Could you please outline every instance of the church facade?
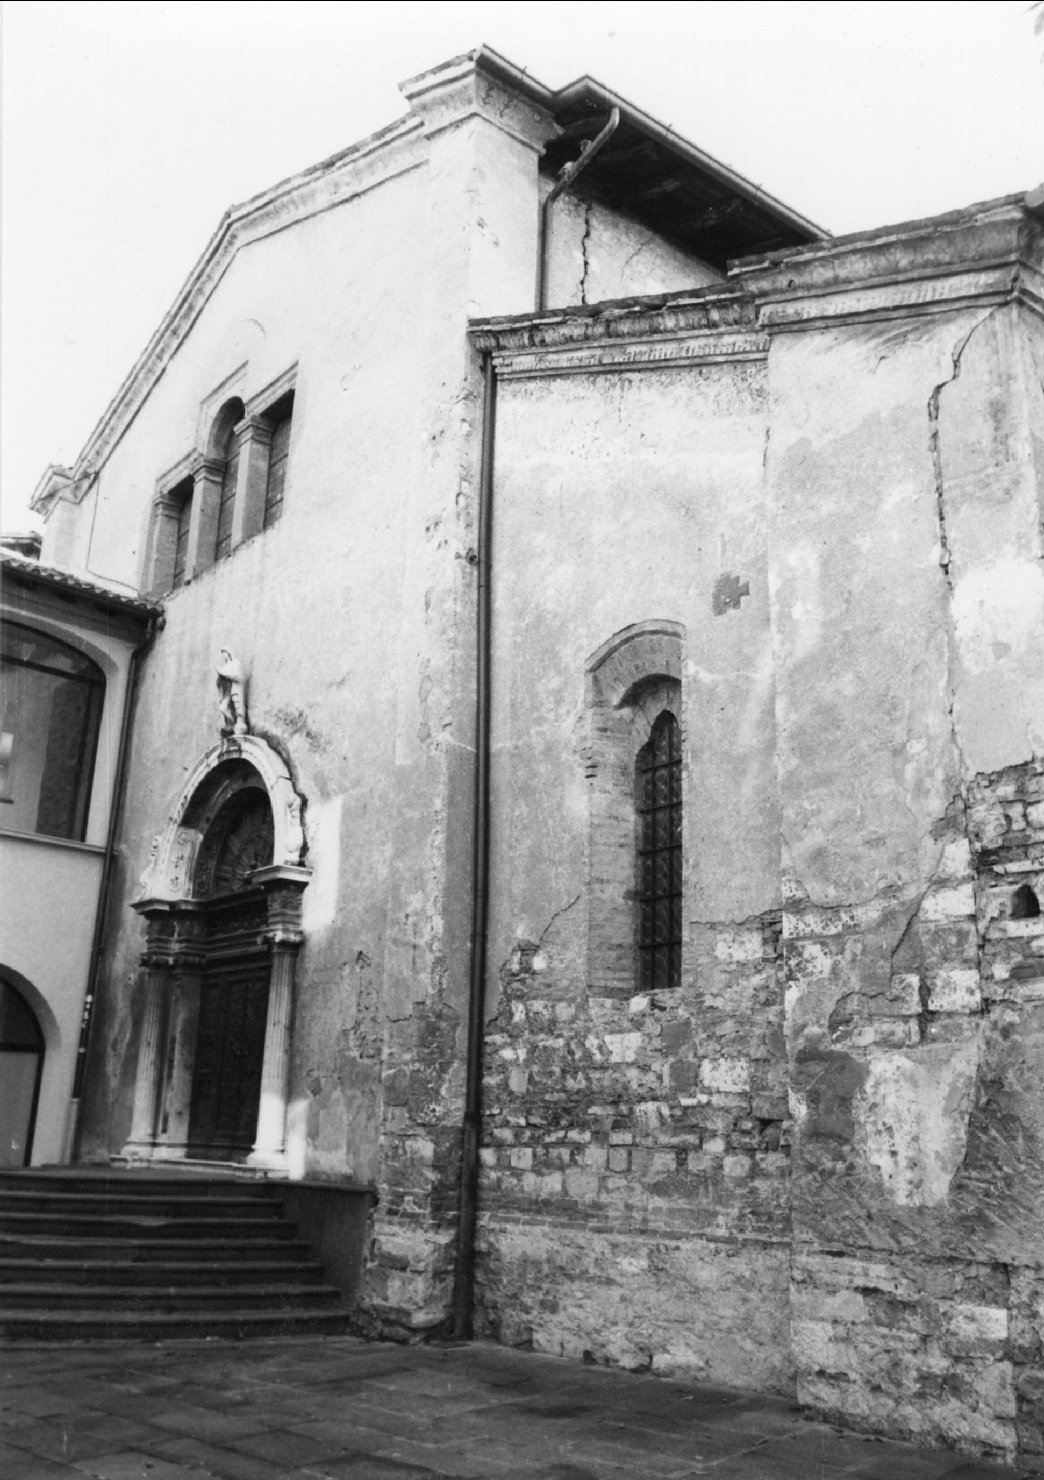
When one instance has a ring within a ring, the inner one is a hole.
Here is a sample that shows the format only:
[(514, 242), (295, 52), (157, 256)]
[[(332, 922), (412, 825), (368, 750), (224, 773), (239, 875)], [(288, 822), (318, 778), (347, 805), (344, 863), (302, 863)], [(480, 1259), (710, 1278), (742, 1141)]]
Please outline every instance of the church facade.
[(390, 128), (230, 213), (73, 468), (52, 471), (37, 493), (46, 526), (42, 566), (129, 587), (155, 629), (139, 661), (74, 1155), (369, 1188), (374, 1199), (359, 1319), (409, 1337), (447, 1331), (718, 1383), (787, 1392), (844, 1422), (1044, 1469), (1044, 654), (1042, 220), (1039, 204), (1017, 198), (835, 240), (588, 78), (554, 94), (485, 49), (403, 85), (410, 112)]

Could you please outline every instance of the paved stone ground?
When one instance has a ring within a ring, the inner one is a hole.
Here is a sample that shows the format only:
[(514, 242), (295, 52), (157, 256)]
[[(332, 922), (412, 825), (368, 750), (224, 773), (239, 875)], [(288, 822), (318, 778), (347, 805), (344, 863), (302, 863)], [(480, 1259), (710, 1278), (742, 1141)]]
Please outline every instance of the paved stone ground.
[(334, 1480), (432, 1480), (463, 1476), (483, 1480), (682, 1480), (702, 1476), (727, 1480), (1012, 1480), (1013, 1471), (946, 1453), (860, 1438), (803, 1419), (787, 1401), (698, 1387), (479, 1344), (408, 1348), (339, 1338), (54, 1345), (11, 1344), (0, 1348), (0, 1477), (4, 1480)]

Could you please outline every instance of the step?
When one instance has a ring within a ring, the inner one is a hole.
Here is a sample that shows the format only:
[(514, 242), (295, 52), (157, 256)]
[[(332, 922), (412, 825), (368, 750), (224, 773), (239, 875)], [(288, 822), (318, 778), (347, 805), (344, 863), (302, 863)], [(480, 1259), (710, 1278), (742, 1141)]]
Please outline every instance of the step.
[(0, 1304), (3, 1299), (3, 1291), (8, 1285), (34, 1282), (39, 1285), (79, 1284), (106, 1287), (153, 1285), (174, 1285), (242, 1286), (273, 1280), (281, 1284), (317, 1284), (323, 1282), (322, 1266), (316, 1261), (259, 1260), (245, 1261), (157, 1261), (62, 1259), (43, 1261), (37, 1259), (0, 1257)]
[(20, 1235), (0, 1235), (0, 1257), (33, 1259), (41, 1261), (60, 1260), (78, 1256), (94, 1262), (123, 1261), (146, 1264), (165, 1261), (188, 1262), (207, 1261), (236, 1263), (242, 1260), (285, 1260), (295, 1258), (310, 1261), (314, 1258), (308, 1245), (296, 1236), (296, 1231), (291, 1225), (289, 1235), (276, 1238), (233, 1238), (184, 1239), (152, 1238), (143, 1241), (133, 1237), (89, 1238), (34, 1234), (31, 1229)]
[(250, 1336), (344, 1334), (352, 1329), (352, 1314), (342, 1307), (325, 1310), (289, 1306), (277, 1311), (255, 1309), (232, 1312), (118, 1312), (54, 1311), (44, 1308), (0, 1315), (0, 1340), (51, 1341), (117, 1339), (162, 1341), (216, 1337), (239, 1339)]
[(45, 1306), (50, 1310), (88, 1310), (107, 1317), (127, 1308), (143, 1311), (227, 1311), (275, 1309), (289, 1307), (304, 1309), (323, 1308), (339, 1304), (339, 1293), (333, 1286), (268, 1283), (245, 1286), (209, 1286), (201, 1284), (189, 1286), (156, 1285), (112, 1288), (77, 1284), (46, 1284), (35, 1282), (6, 1286), (0, 1291), (0, 1321), (25, 1310), (35, 1310)]
[(219, 1199), (191, 1194), (119, 1191), (75, 1192), (0, 1188), (0, 1204), (5, 1214), (25, 1213), (67, 1217), (86, 1216), (122, 1217), (151, 1216), (210, 1218), (219, 1217), (247, 1221), (270, 1219), (278, 1215), (278, 1205), (268, 1199), (242, 1198), (226, 1195)]
[[(145, 1212), (108, 1217), (103, 1212), (96, 1215), (23, 1212), (9, 1212), (0, 1201), (0, 1235), (24, 1236), (28, 1234), (66, 1238), (97, 1238), (101, 1237), (150, 1240), (158, 1238), (185, 1240), (234, 1237), (245, 1222), (235, 1218), (189, 1216), (184, 1218), (168, 1214)], [(278, 1210), (270, 1210), (268, 1217), (249, 1219), (250, 1236), (271, 1239), (293, 1238), (297, 1232)]]
[(195, 1173), (146, 1173), (138, 1171), (107, 1172), (103, 1170), (71, 1169), (0, 1169), (0, 1194), (17, 1191), (64, 1192), (79, 1194), (157, 1195), (178, 1197), (186, 1195), (211, 1199), (233, 1198), (272, 1202), (272, 1195), (269, 1182), (227, 1177), (208, 1177)]

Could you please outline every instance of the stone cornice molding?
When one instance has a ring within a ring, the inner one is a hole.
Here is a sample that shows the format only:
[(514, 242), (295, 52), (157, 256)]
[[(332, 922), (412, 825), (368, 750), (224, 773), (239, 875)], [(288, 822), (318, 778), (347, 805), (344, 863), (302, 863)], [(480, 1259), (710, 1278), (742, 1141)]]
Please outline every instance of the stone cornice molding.
[(548, 109), (516, 91), (486, 70), (481, 50), (465, 55), (400, 84), (400, 90), (421, 123), (428, 139), (473, 117), (479, 117), (517, 141), (538, 152), (561, 131)]
[(694, 292), (610, 302), (590, 308), (568, 308), (538, 315), (473, 321), (469, 333), (475, 350), (493, 355), (498, 376), (507, 379), (764, 359), (774, 334), (812, 329), (829, 324), (912, 317), (1017, 302), (1044, 313), (1044, 229), (1017, 197), (941, 217), (733, 263), (726, 284)]
[(594, 310), (568, 309), (551, 314), (480, 321), (471, 324), (471, 339), (477, 350), (493, 353), (498, 374), (502, 379), (627, 369), (666, 368), (680, 364), (764, 359), (768, 352), (769, 338), (755, 324), (753, 303), (745, 294), (727, 286), (663, 297), (630, 299), (607, 303)]
[(88, 466), (82, 467), (78, 474), (68, 467), (50, 463), (41, 477), (29, 500), (29, 508), (47, 519), (55, 503), (62, 500), (75, 504), (81, 502), (92, 481), (94, 471)]
[(770, 333), (816, 328), (819, 324), (927, 315), (968, 307), (984, 307), (1018, 300), (1040, 309), (1044, 232), (1018, 197), (1013, 197), (941, 216), (730, 264), (729, 281), (749, 292), (755, 300), (758, 325)]

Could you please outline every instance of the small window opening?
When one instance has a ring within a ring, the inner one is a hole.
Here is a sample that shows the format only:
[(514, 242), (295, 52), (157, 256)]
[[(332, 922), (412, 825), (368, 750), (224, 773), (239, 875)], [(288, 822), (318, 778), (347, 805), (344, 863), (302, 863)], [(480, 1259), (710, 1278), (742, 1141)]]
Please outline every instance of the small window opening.
[(267, 413), (267, 419), (272, 428), (272, 436), (266, 482), (263, 522), (263, 528), (269, 528), (281, 517), (283, 506), (290, 438), (291, 422), (294, 397), (290, 391)]
[(1011, 919), (1026, 919), (1039, 917), (1041, 913), (1040, 902), (1033, 888), (1027, 883), (1019, 887), (1012, 896)]
[(673, 714), (665, 710), (655, 721), (649, 740), (637, 754), (635, 770), (635, 801), (637, 832), (637, 920), (638, 980), (640, 991), (679, 986), (681, 978), (682, 910), (682, 780), (680, 725)]
[(193, 492), (193, 482), (191, 478), (185, 480), (174, 489), (171, 496), (176, 503), (175, 545), (171, 584), (171, 589), (176, 589), (184, 583), (186, 570)]
[(223, 474), (218, 508), (215, 547), (215, 560), (219, 560), (229, 555), (231, 551), (233, 517), (239, 469), (239, 441), (231, 427), (227, 435), (224, 448), (225, 465)]

